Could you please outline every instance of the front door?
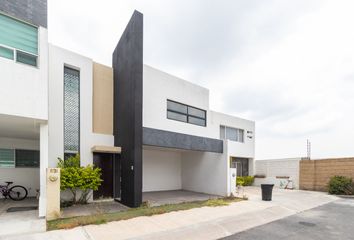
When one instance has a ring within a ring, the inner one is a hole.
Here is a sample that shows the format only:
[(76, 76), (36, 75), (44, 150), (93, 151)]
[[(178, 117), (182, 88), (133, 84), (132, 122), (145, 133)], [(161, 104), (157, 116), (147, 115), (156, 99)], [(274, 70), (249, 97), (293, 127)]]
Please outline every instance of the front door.
[(94, 153), (93, 158), (93, 162), (95, 167), (97, 167), (101, 168), (101, 178), (103, 181), (97, 191), (93, 191), (93, 197), (94, 199), (107, 198), (113, 198), (113, 163), (114, 155), (109, 153)]
[(237, 176), (248, 176), (249, 174), (249, 159), (245, 158), (237, 158), (233, 157), (232, 159), (231, 166), (236, 166), (237, 168)]

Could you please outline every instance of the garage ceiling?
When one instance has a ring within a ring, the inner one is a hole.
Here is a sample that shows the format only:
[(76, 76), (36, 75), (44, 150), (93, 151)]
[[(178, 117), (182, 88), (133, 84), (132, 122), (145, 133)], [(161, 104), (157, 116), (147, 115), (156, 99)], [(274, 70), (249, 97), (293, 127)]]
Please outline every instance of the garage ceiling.
[(0, 114), (0, 137), (16, 138), (31, 139), (39, 139), (39, 135), (40, 131), (39, 128), (39, 124), (44, 121), (28, 118), (19, 117), (15, 116), (3, 115)]

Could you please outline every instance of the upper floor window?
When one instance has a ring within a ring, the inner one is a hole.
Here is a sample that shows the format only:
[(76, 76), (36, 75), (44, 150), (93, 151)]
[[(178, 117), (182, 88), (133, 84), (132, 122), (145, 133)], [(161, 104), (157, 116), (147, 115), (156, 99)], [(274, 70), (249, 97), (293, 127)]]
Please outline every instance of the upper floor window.
[(220, 128), (220, 139), (227, 139), (232, 141), (243, 142), (244, 142), (244, 130), (242, 129), (234, 128), (221, 125)]
[(13, 60), (17, 62), (22, 63), (33, 66), (37, 66), (38, 56), (38, 28), (34, 26), (13, 18), (2, 14), (0, 14), (0, 57), (1, 57)]
[(167, 100), (167, 118), (170, 119), (180, 121), (197, 125), (202, 126), (206, 126), (206, 111), (201, 109), (190, 106), (170, 100)]

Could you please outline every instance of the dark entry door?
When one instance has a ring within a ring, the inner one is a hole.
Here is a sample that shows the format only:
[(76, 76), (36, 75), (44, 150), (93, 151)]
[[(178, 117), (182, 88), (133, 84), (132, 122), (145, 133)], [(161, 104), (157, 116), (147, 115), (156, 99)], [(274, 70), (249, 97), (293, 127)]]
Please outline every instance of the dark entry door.
[(94, 153), (93, 158), (93, 160), (94, 166), (98, 167), (102, 169), (102, 173), (101, 178), (103, 181), (98, 189), (98, 190), (93, 192), (93, 197), (94, 199), (105, 198), (113, 198), (113, 162), (114, 156), (113, 154), (105, 153)]
[(121, 155), (119, 154), (114, 154), (113, 157), (113, 185), (114, 189), (113, 191), (114, 199), (119, 200), (121, 200)]

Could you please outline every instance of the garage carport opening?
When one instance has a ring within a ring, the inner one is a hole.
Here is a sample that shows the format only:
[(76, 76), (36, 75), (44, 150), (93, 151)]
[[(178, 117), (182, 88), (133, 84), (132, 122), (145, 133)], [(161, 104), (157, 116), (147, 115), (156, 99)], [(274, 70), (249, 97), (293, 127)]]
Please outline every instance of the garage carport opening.
[(146, 202), (152, 206), (167, 204), (205, 200), (227, 195), (226, 176), (227, 169), (221, 153), (216, 153), (166, 148), (150, 146), (143, 146), (143, 153), (142, 170), (143, 178), (142, 184), (143, 198), (143, 202)]
[[(45, 227), (44, 220), (39, 218), (39, 213), (40, 175), (40, 126), (44, 121), (28, 118), (4, 115), (0, 115), (0, 185), (7, 185), (7, 182), (12, 182), (9, 187), (17, 185), (25, 187), (28, 193), (27, 197), (21, 201), (14, 201), (8, 198), (6, 200), (0, 193), (0, 218), (1, 234), (11, 234), (20, 232), (35, 231), (42, 231)], [(31, 228), (29, 223), (34, 225)]]

